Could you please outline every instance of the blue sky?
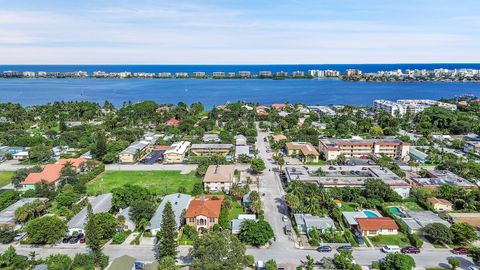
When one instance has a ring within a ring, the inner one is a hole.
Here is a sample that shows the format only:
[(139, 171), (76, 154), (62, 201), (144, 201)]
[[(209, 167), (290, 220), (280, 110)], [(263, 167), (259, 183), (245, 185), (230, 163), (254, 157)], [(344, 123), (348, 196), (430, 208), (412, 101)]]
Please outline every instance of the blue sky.
[(227, 64), (368, 63), (411, 63), (480, 62), (480, 0), (405, 0), (401, 1), (375, 0), (248, 0), (244, 1), (214, 0), (152, 1), (140, 0), (132, 1), (120, 0), (44, 1), (32, 0), (12, 1), (0, 0), (0, 64), (48, 63), (53, 64), (94, 64), (98, 63), (113, 64)]

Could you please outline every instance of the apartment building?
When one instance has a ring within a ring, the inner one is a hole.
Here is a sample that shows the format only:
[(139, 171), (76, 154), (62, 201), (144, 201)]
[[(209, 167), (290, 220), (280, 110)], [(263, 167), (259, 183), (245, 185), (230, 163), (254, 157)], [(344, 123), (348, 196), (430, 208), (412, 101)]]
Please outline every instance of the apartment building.
[(164, 163), (183, 163), (185, 159), (186, 155), (187, 152), (191, 144), (190, 142), (186, 141), (181, 141), (173, 144), (170, 147), (164, 154)]
[(351, 139), (320, 139), (319, 144), (319, 149), (324, 155), (326, 160), (335, 160), (342, 154), (348, 158), (358, 158), (371, 155), (380, 155), (382, 154), (392, 158), (404, 159), (409, 153), (410, 144), (396, 139), (371, 139), (353, 138)]
[(222, 202), (224, 198), (223, 195), (201, 195), (203, 196), (198, 196), (191, 200), (185, 213), (185, 220), (187, 225), (194, 227), (197, 231), (201, 233), (208, 230), (212, 229), (215, 224), (218, 224), (219, 220)]
[(233, 146), (232, 144), (192, 144), (191, 149), (192, 154), (196, 155), (197, 156), (209, 156), (218, 155), (227, 156), (231, 150), (232, 150)]
[(287, 151), (287, 155), (290, 156), (296, 156), (300, 157), (301, 160), (305, 162), (318, 162), (319, 160), (319, 154), (315, 147), (310, 143), (308, 142), (288, 142), (285, 146)]
[(394, 117), (398, 112), (399, 115), (410, 114), (415, 114), (420, 112), (427, 108), (432, 106), (436, 106), (451, 110), (453, 111), (457, 109), (457, 105), (442, 102), (434, 100), (422, 99), (417, 100), (397, 100), (396, 102), (392, 101), (384, 100), (374, 100), (373, 105), (373, 109), (377, 112), (381, 110), (385, 110), (386, 111)]

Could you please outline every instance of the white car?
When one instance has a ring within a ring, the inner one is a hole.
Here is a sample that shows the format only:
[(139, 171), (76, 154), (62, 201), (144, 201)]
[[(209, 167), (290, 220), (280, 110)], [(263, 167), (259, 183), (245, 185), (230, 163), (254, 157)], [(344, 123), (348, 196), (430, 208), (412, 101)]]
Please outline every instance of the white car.
[(282, 218), (283, 222), (287, 222), (288, 220), (288, 218), (285, 214)]
[(471, 270), (479, 270), (479, 268), (473, 265), (471, 265), (466, 269)]
[(401, 250), (399, 246), (395, 245), (386, 245), (381, 248), (381, 251), (388, 254), (389, 253), (400, 253), (400, 249)]

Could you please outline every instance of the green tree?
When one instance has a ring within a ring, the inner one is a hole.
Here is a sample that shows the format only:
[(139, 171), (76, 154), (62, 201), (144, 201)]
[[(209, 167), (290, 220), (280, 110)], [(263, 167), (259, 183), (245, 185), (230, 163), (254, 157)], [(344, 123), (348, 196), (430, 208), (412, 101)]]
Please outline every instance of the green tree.
[(365, 181), (365, 185), (364, 194), (366, 198), (375, 199), (388, 202), (395, 201), (401, 201), (401, 198), (399, 194), (395, 192), (392, 188), (385, 184), (386, 183), (379, 179), (368, 179)]
[(95, 259), (92, 255), (84, 253), (77, 253), (74, 258), (73, 260), (72, 267), (70, 268), (75, 269), (90, 270), (94, 270), (95, 268)]
[(448, 262), (451, 266), (452, 270), (455, 269), (459, 268), (461, 265), (460, 261), (458, 259), (454, 258), (448, 258)]
[(27, 266), (27, 262), (22, 256), (18, 255), (17, 254), (15, 249), (11, 246), (9, 246), (4, 253), (0, 255), (0, 268), (3, 269), (8, 269), (12, 270), (21, 269), (25, 269)]
[(27, 232), (29, 242), (33, 244), (51, 244), (56, 242), (62, 238), (65, 234), (67, 227), (66, 223), (62, 220), (55, 216), (43, 216), (29, 221), (25, 227), (25, 232)]
[(154, 214), (156, 210), (156, 206), (154, 202), (147, 200), (137, 200), (132, 203), (130, 211), (130, 216), (133, 221), (138, 225), (139, 223), (142, 219), (146, 220), (150, 220)]
[(177, 240), (176, 242), (177, 234), (177, 230), (174, 212), (173, 212), (171, 203), (167, 202), (163, 211), (161, 228), (159, 232), (158, 247), (159, 252), (158, 252), (160, 259), (167, 256), (175, 258), (177, 254)]
[(193, 242), (193, 247), (190, 253), (193, 259), (192, 265), (193, 269), (199, 269), (220, 270), (229, 269), (236, 270), (242, 269), (246, 262), (245, 252), (246, 248), (235, 236), (228, 233), (220, 232), (207, 232)]
[(242, 242), (254, 246), (261, 246), (265, 245), (268, 241), (274, 237), (273, 231), (269, 223), (263, 220), (256, 221), (252, 220), (246, 220), (242, 222), (242, 223), (238, 237)]
[(96, 134), (95, 147), (92, 151), (93, 156), (96, 158), (96, 159), (101, 161), (107, 152), (107, 143), (106, 136), (104, 132), (99, 132)]
[(445, 243), (446, 244), (451, 244), (453, 240), (453, 234), (449, 228), (443, 224), (439, 223), (434, 223), (426, 225), (423, 229), (424, 234), (431, 242), (439, 244)]
[(16, 234), (13, 229), (7, 228), (0, 228), (0, 243), (2, 244), (6, 244), (11, 243), (14, 239)]
[(48, 269), (51, 270), (59, 270), (70, 269), (71, 263), (72, 265), (72, 260), (68, 255), (62, 254), (57, 254), (53, 255), (50, 255), (46, 260), (46, 264), (48, 265)]
[(468, 256), (472, 258), (473, 262), (476, 264), (480, 264), (480, 248), (478, 247), (474, 247), (469, 249), (469, 253)]
[(416, 266), (415, 261), (411, 256), (404, 254), (388, 254), (385, 259), (383, 263), (381, 265), (381, 269), (384, 270), (410, 270), (414, 268)]
[(159, 269), (166, 270), (175, 270), (177, 269), (176, 264), (176, 262), (174, 258), (169, 256), (163, 256), (159, 261)]
[(456, 223), (451, 226), (450, 229), (453, 234), (453, 238), (455, 243), (464, 244), (474, 241), (478, 239), (477, 232), (473, 226), (467, 223), (461, 222), (463, 223)]
[(268, 260), (265, 264), (265, 270), (276, 270), (278, 269), (277, 264), (275, 260), (271, 259), (272, 260)]
[(50, 146), (44, 145), (38, 145), (31, 147), (29, 150), (29, 157), (32, 161), (39, 162), (45, 162), (49, 161), (52, 157), (53, 156), (53, 152)]
[(264, 161), (260, 158), (253, 158), (251, 162), (251, 164), (250, 169), (255, 173), (259, 173), (263, 171), (266, 167)]

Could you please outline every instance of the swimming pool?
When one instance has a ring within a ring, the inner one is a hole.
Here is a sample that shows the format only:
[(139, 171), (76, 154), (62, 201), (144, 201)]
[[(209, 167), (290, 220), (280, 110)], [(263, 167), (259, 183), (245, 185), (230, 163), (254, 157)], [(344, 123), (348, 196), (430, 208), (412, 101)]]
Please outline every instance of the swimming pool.
[(391, 213), (396, 216), (403, 216), (403, 213), (401, 211), (398, 207), (392, 207), (388, 208)]
[(371, 218), (375, 218), (379, 217), (378, 214), (375, 213), (371, 211), (365, 210), (363, 212), (367, 217)]

